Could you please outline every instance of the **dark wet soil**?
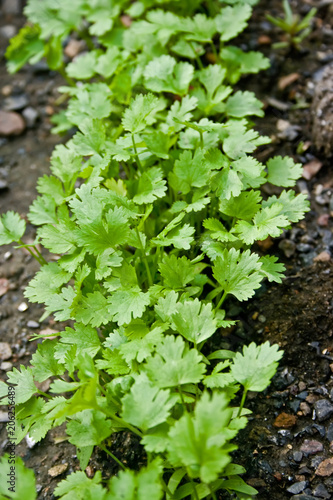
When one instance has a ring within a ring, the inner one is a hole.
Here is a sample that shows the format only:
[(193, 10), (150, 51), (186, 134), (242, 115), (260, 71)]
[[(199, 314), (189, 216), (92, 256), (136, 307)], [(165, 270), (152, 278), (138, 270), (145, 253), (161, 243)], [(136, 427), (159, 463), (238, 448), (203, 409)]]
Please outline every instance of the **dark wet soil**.
[[(282, 33), (267, 22), (265, 14), (281, 15), (281, 2), (264, 0), (256, 8), (249, 28), (238, 41), (244, 49), (260, 50), (271, 59), (271, 68), (257, 76), (249, 77), (240, 82), (239, 87), (253, 90), (265, 102), (266, 116), (255, 124), (261, 133), (272, 137), (273, 143), (258, 151), (258, 158), (263, 161), (276, 154), (289, 155), (304, 165), (304, 178), (298, 182), (297, 190), (308, 194), (311, 201), (311, 210), (303, 221), (274, 241), (267, 240), (258, 246), (258, 251), (276, 254), (287, 265), (286, 277), (281, 285), (264, 285), (253, 300), (246, 305), (230, 303), (230, 315), (239, 320), (237, 326), (226, 335), (213, 338), (216, 345), (229, 343), (234, 349), (249, 341), (278, 343), (285, 353), (271, 386), (262, 394), (250, 394), (247, 405), (253, 411), (248, 426), (238, 437), (239, 448), (233, 460), (248, 469), (244, 480), (259, 490), (258, 498), (262, 500), (333, 498), (333, 467), (328, 467), (333, 451), (333, 328), (332, 320), (333, 232), (333, 198), (332, 147), (328, 140), (321, 144), (319, 138), (328, 131), (315, 124), (315, 116), (328, 110), (320, 108), (323, 95), (323, 74), (333, 61), (333, 2), (311, 0), (292, 2), (292, 9), (303, 17), (313, 5), (318, 8), (312, 33), (302, 45), (301, 50), (272, 50), (272, 43), (281, 41)], [(50, 116), (56, 109), (57, 89), (62, 79), (41, 66), (24, 70), (10, 77), (5, 71), (3, 55), (7, 41), (0, 31), (0, 108), (4, 105), (6, 97), (26, 95), (29, 105), (40, 115), (35, 124), (18, 137), (0, 140), (0, 211), (15, 210), (25, 216), (34, 197), (37, 178), (48, 171), (49, 156), (60, 138), (51, 134)], [(62, 329), (64, 325), (56, 324), (49, 318), (41, 323), (42, 308), (32, 303), (22, 313), (23, 290), (38, 268), (30, 256), (19, 249), (1, 247), (0, 252), (0, 285), (6, 290), (0, 298), (0, 342), (8, 342), (12, 351), (11, 357), (0, 363), (0, 378), (4, 381), (11, 366), (28, 365), (37, 341), (29, 342), (30, 336), (46, 328)], [(65, 439), (65, 431), (62, 427), (53, 430), (39, 443), (30, 449), (25, 440), (16, 449), (28, 467), (35, 470), (40, 499), (52, 499), (55, 485), (69, 473), (80, 468), (74, 449)], [(145, 460), (139, 444), (128, 432), (112, 436), (112, 452), (135, 469)], [(117, 471), (116, 467), (100, 449), (96, 449), (86, 472), (91, 477), (98, 468), (106, 478)], [(11, 25), (15, 30), (25, 21), (21, 15), (0, 13), (0, 27)], [(0, 423), (0, 454), (6, 451), (7, 438), (5, 425)], [(52, 478), (48, 470), (58, 464), (64, 464), (64, 473)], [(29, 237), (34, 238), (34, 229), (29, 226)], [(323, 102), (331, 102), (332, 95)]]

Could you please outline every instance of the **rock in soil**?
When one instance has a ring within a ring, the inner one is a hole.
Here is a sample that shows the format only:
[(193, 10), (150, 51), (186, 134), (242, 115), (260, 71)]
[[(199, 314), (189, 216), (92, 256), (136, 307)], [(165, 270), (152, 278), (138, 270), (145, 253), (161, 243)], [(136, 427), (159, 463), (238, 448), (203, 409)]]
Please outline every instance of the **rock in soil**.
[(0, 111), (0, 136), (14, 136), (22, 134), (25, 129), (25, 123), (22, 117), (18, 113), (7, 111)]
[(313, 102), (311, 107), (312, 121), (313, 122), (312, 131), (313, 142), (318, 150), (323, 149), (326, 155), (332, 154), (333, 142), (333, 65), (329, 64), (322, 73), (321, 77), (315, 86)]
[(9, 359), (12, 355), (12, 351), (10, 345), (6, 342), (0, 342), (0, 359), (4, 361), (5, 360)]

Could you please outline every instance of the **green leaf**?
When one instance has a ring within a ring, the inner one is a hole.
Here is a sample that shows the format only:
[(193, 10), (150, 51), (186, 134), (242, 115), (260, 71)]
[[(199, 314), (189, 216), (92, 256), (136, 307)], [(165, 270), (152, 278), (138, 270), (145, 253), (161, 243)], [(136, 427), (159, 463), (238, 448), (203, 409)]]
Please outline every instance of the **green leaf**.
[(263, 208), (256, 213), (253, 219), (253, 224), (243, 221), (238, 221), (234, 229), (234, 230), (246, 244), (251, 244), (257, 240), (264, 240), (269, 236), (276, 237), (280, 235), (285, 227), (289, 227), (289, 222), (286, 217), (282, 213), (283, 206), (279, 203), (275, 203), (268, 207)]
[(251, 190), (242, 192), (239, 196), (235, 197), (231, 196), (229, 200), (220, 200), (219, 207), (220, 212), (228, 216), (239, 219), (251, 221), (260, 208), (261, 196), (259, 191), (255, 191)]
[(74, 329), (67, 327), (66, 326), (65, 331), (61, 332), (61, 336), (60, 343), (68, 345), (75, 345), (77, 348), (77, 354), (82, 353), (82, 354), (87, 353), (92, 359), (100, 349), (100, 341), (96, 329), (90, 326), (86, 326), (79, 323), (75, 323)]
[(186, 18), (186, 24), (183, 20), (183, 26), (182, 31), (186, 31), (185, 40), (192, 40), (203, 43), (209, 43), (213, 37), (217, 30), (215, 20), (209, 18), (204, 14), (197, 14), (192, 18)]
[(197, 102), (197, 98), (186, 95), (181, 101), (176, 100), (171, 106), (166, 119), (166, 123), (168, 124), (170, 129), (174, 129), (175, 133), (179, 131), (185, 127), (185, 124), (179, 123), (180, 122), (189, 121), (192, 117), (192, 111), (196, 108)]
[(108, 301), (101, 292), (97, 291), (89, 293), (85, 296), (81, 296), (80, 304), (75, 308), (75, 314), (77, 321), (81, 322), (85, 325), (89, 324), (93, 327), (97, 327), (103, 324), (107, 324), (111, 320), (111, 316), (108, 308)]
[(27, 368), (21, 364), (20, 368), (21, 372), (14, 367), (12, 371), (8, 375), (8, 384), (12, 385), (16, 385), (15, 394), (15, 400), (16, 404), (24, 403), (30, 399), (37, 391), (37, 389), (34, 383), (33, 376), (31, 368)]
[(61, 269), (58, 264), (54, 262), (50, 262), (42, 267), (31, 281), (24, 291), (24, 296), (32, 302), (44, 303), (44, 302), (53, 297), (53, 295), (57, 293), (59, 289), (63, 284), (68, 282), (71, 277), (71, 274)]
[(162, 468), (160, 461), (157, 458), (146, 467), (141, 468), (139, 472), (135, 474), (135, 472), (127, 469), (126, 471), (120, 471), (118, 475), (111, 478), (109, 482), (109, 490), (110, 492), (106, 500), (161, 500), (163, 496), (163, 492), (161, 480)]
[(304, 218), (304, 214), (310, 210), (310, 204), (308, 200), (306, 195), (302, 194), (296, 195), (293, 190), (284, 190), (278, 198), (275, 195), (270, 197), (262, 202), (262, 205), (264, 208), (269, 207), (277, 203), (283, 206), (280, 213), (286, 217), (290, 222), (297, 222), (303, 218)]
[(138, 94), (135, 99), (131, 101), (130, 107), (126, 109), (123, 116), (122, 123), (124, 129), (130, 131), (133, 135), (145, 129), (147, 125), (153, 124), (156, 120), (155, 114), (157, 105), (159, 101), (157, 97), (150, 93), (146, 95)]
[(230, 233), (223, 225), (220, 221), (220, 220), (214, 218), (210, 218), (205, 220), (204, 219), (203, 226), (211, 232), (210, 234), (211, 238), (215, 239), (222, 242), (235, 241), (237, 238)]
[(255, 115), (260, 117), (264, 116), (263, 103), (255, 97), (255, 93), (247, 91), (243, 92), (242, 91), (238, 91), (226, 100), (225, 112), (228, 116), (240, 118), (250, 115)]
[(196, 349), (189, 349), (181, 337), (167, 336), (160, 345), (157, 346), (156, 354), (152, 357), (148, 358), (145, 370), (151, 381), (160, 388), (176, 387), (180, 385), (191, 383), (198, 383), (202, 380), (205, 369), (202, 356), (198, 353)]
[[(236, 435), (237, 431), (229, 427), (232, 411), (228, 406), (229, 401), (224, 394), (215, 393), (211, 396), (205, 391), (197, 403), (193, 414), (185, 413), (171, 428), (169, 434), (169, 441), (168, 445), (169, 457), (171, 464), (175, 467), (186, 467), (188, 475), (193, 478), (199, 478), (205, 483), (210, 483), (218, 478), (219, 475), (223, 470), (231, 461), (230, 452), (235, 449), (235, 446), (227, 444), (230, 439)], [(215, 418), (217, 414), (220, 418)]]
[(76, 296), (75, 290), (70, 286), (68, 287), (63, 287), (61, 291), (49, 297), (45, 302), (46, 305), (45, 310), (48, 313), (54, 313), (55, 320), (61, 321), (65, 321), (69, 319), (74, 319), (73, 316), (72, 304)]
[(150, 332), (144, 335), (140, 335), (139, 338), (130, 341), (123, 344), (119, 347), (119, 350), (123, 356), (123, 357), (128, 364), (133, 360), (137, 360), (140, 364), (143, 361), (155, 351), (156, 346), (161, 343), (163, 338), (161, 334), (164, 328), (159, 328), (157, 327)]
[(231, 196), (236, 197), (242, 192), (243, 185), (236, 171), (229, 168), (225, 168), (215, 176), (213, 183), (213, 188), (216, 189), (216, 195), (222, 200), (230, 200)]
[(231, 373), (235, 380), (243, 385), (245, 390), (258, 391), (263, 391), (269, 384), (271, 379), (275, 373), (278, 365), (278, 362), (283, 355), (283, 351), (278, 351), (279, 347), (276, 344), (271, 347), (268, 341), (259, 346), (252, 342), (249, 346), (243, 346), (243, 353), (237, 353), (233, 359), (233, 363), (231, 367)]
[(96, 50), (82, 54), (78, 55), (75, 60), (69, 63), (66, 68), (66, 72), (69, 77), (74, 78), (78, 80), (82, 80), (89, 79), (96, 73), (96, 68), (98, 57)]
[(7, 69), (10, 74), (15, 73), (24, 66), (27, 62), (31, 62), (33, 64), (37, 62), (43, 57), (45, 49), (44, 42), (40, 38), (40, 29), (38, 25), (32, 26), (27, 24), (22, 28), (21, 28), (18, 34), (10, 39), (5, 55), (7, 61)]
[(204, 187), (209, 181), (211, 169), (210, 168), (210, 164), (205, 162), (204, 157), (204, 150), (199, 149), (193, 153), (193, 156), (191, 151), (185, 151), (180, 154), (179, 160), (175, 161), (174, 173), (177, 178), (177, 184), (175, 188), (185, 194), (189, 193), (192, 187)]
[(217, 324), (214, 318), (211, 304), (204, 304), (196, 298), (196, 299), (182, 303), (177, 303), (176, 310), (172, 315), (172, 328), (181, 334), (188, 340), (192, 342), (196, 345), (210, 337), (214, 334), (217, 328)]
[(194, 227), (192, 227), (188, 224), (183, 224), (185, 225), (181, 227), (177, 227), (173, 229), (164, 237), (159, 235), (158, 237), (151, 240), (154, 245), (161, 246), (169, 246), (173, 245), (175, 248), (180, 249), (189, 250), (191, 244), (193, 240), (193, 234), (195, 231)]
[(56, 214), (56, 204), (52, 196), (45, 195), (43, 196), (39, 196), (35, 199), (30, 207), (28, 218), (31, 223), (35, 225), (50, 224), (56, 224), (58, 221)]
[(33, 373), (34, 377), (38, 382), (42, 382), (48, 378), (52, 376), (62, 375), (64, 372), (64, 366), (58, 362), (55, 358), (55, 349), (56, 345), (53, 340), (44, 340), (43, 343), (38, 345), (37, 352), (33, 354), (31, 363), (33, 367)]
[(246, 300), (254, 295), (255, 290), (259, 288), (262, 280), (262, 275), (260, 272), (261, 265), (258, 255), (247, 250), (241, 253), (233, 248), (229, 250), (225, 249), (215, 261), (213, 268), (213, 274), (216, 280), (218, 281), (226, 295), (231, 294), (241, 301)]
[(175, 59), (168, 55), (163, 55), (158, 58), (154, 58), (146, 67), (144, 72), (145, 84), (147, 88), (155, 92), (168, 92), (183, 96), (187, 93), (189, 85), (193, 77), (194, 69), (192, 65), (186, 62), (177, 63)]
[(266, 182), (266, 174), (264, 170), (266, 167), (255, 159), (255, 158), (244, 156), (233, 162), (233, 167), (237, 172), (242, 182), (244, 189), (250, 187), (255, 188), (259, 187)]
[(207, 387), (212, 389), (215, 388), (222, 389), (231, 387), (234, 383), (234, 379), (231, 374), (227, 372), (222, 372), (232, 364), (228, 361), (224, 361), (226, 362), (221, 362), (216, 365), (210, 375), (205, 377), (203, 383)]
[(126, 224), (128, 220), (128, 215), (123, 207), (116, 207), (108, 211), (105, 216), (106, 222), (100, 218), (90, 222), (80, 222), (80, 228), (75, 230), (75, 239), (78, 245), (85, 247), (87, 251), (95, 255), (101, 254), (102, 253), (110, 248), (126, 242), (129, 235), (129, 228)]
[(26, 468), (22, 459), (18, 455), (13, 459), (11, 455), (6, 454), (1, 458), (0, 467), (0, 491), (1, 499), (5, 500), (5, 499), (10, 498), (14, 500), (20, 500), (24, 498), (26, 500), (34, 500), (37, 498), (35, 477), (33, 470)]
[(109, 304), (109, 311), (110, 315), (113, 315), (113, 320), (115, 321), (120, 325), (131, 323), (132, 318), (140, 318), (143, 314), (150, 302), (149, 293), (143, 293), (138, 286), (129, 289), (123, 289), (115, 291), (108, 300)]
[(89, 479), (83, 471), (79, 471), (70, 474), (55, 487), (54, 495), (61, 498), (61, 500), (104, 500), (105, 498), (106, 491), (100, 483), (101, 481), (101, 472), (97, 471), (92, 479)]
[(151, 382), (145, 374), (142, 373), (137, 376), (135, 381), (131, 388), (130, 392), (123, 397), (123, 407), (122, 416), (126, 422), (138, 427), (144, 431), (156, 426), (166, 421), (172, 408), (178, 399), (176, 395), (171, 396), (169, 390), (161, 390)]
[(64, 253), (75, 249), (75, 241), (74, 237), (73, 232), (75, 228), (75, 224), (70, 219), (66, 220), (63, 219), (58, 222), (56, 226), (50, 225), (45, 225), (38, 229), (38, 235), (42, 240), (44, 247), (48, 248), (51, 252), (56, 253)]
[(273, 282), (281, 283), (284, 276), (283, 272), (286, 270), (284, 264), (277, 262), (278, 258), (275, 256), (263, 256), (259, 259), (262, 264), (261, 271), (270, 282), (275, 281)]
[(297, 179), (299, 179), (302, 175), (303, 169), (300, 163), (295, 164), (292, 158), (286, 157), (277, 156), (270, 159), (267, 163), (267, 168), (268, 172), (267, 181), (275, 185), (285, 187), (293, 187)]
[(51, 196), (54, 200), (56, 205), (61, 205), (64, 201), (65, 195), (61, 181), (57, 177), (52, 176), (43, 175), (45, 176), (39, 178), (37, 182), (37, 191), (41, 194)]
[(159, 265), (159, 269), (160, 273), (163, 278), (163, 284), (168, 288), (175, 290), (185, 288), (187, 284), (194, 280), (197, 273), (197, 271), (195, 267), (187, 257), (185, 256), (178, 258), (174, 255), (165, 255), (163, 261)]
[(102, 121), (97, 119), (92, 120), (87, 118), (79, 124), (79, 128), (81, 132), (76, 133), (72, 140), (72, 145), (74, 150), (79, 154), (84, 156), (88, 156), (93, 155), (100, 152), (105, 146), (105, 129)]
[(139, 181), (138, 186), (137, 192), (133, 199), (134, 202), (138, 204), (147, 204), (152, 203), (158, 198), (163, 198), (167, 189), (166, 182), (163, 178), (163, 173), (161, 168), (154, 167), (149, 170), (144, 172)]
[(220, 13), (215, 18), (217, 30), (221, 35), (221, 41), (224, 42), (236, 37), (239, 33), (243, 31), (247, 25), (247, 20), (251, 17), (252, 11), (251, 6), (241, 3), (236, 5), (233, 7), (226, 7), (222, 9)]
[(258, 132), (251, 130), (247, 130), (242, 120), (238, 122), (229, 122), (227, 130), (229, 135), (223, 142), (223, 149), (226, 154), (232, 159), (238, 159), (243, 156), (247, 153), (251, 153), (260, 145), (266, 144), (270, 142), (270, 138), (263, 136), (259, 136)]
[(88, 409), (77, 414), (75, 418), (67, 423), (66, 431), (69, 436), (69, 442), (80, 448), (82, 447), (98, 445), (111, 435), (112, 431), (112, 424), (110, 420), (106, 420), (105, 414), (98, 410)]
[(19, 214), (12, 211), (8, 211), (0, 217), (0, 245), (4, 245), (19, 241), (25, 232), (26, 224), (24, 220), (20, 218)]

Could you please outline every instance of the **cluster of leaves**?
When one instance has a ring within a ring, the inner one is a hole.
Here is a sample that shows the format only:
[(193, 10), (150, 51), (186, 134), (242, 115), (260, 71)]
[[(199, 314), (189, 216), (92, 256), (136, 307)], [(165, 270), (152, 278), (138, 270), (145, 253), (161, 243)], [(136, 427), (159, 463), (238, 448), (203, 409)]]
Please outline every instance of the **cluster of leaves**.
[[(52, 313), (58, 321), (74, 320), (73, 326), (40, 343), (29, 368), (12, 369), (8, 382), (17, 386), (17, 441), (28, 433), (38, 443), (50, 429), (67, 421), (68, 440), (77, 447), (81, 468), (85, 469), (95, 446), (99, 446), (125, 469), (103, 486), (100, 474), (89, 480), (82, 471), (72, 474), (58, 485), (54, 494), (65, 500), (72, 498), (107, 500), (214, 498), (217, 490), (235, 491), (239, 498), (249, 498), (257, 492), (238, 476), (245, 470), (231, 462), (232, 440), (246, 424), (244, 404), (247, 391), (263, 391), (268, 385), (282, 354), (275, 346), (251, 344), (238, 353), (224, 350), (209, 352), (206, 343), (219, 329), (233, 325), (222, 306), (231, 295), (241, 302), (252, 297), (264, 279), (280, 282), (284, 268), (274, 256), (262, 256), (250, 250), (253, 242), (278, 235), (292, 223), (301, 219), (309, 207), (304, 195), (285, 188), (280, 195), (263, 199), (260, 189), (266, 182), (289, 189), (301, 175), (301, 167), (290, 158), (274, 157), (264, 165), (249, 154), (269, 140), (252, 129), (248, 116), (263, 116), (262, 103), (249, 91), (234, 91), (232, 86), (244, 73), (255, 72), (268, 66), (268, 61), (258, 52), (243, 53), (238, 47), (224, 44), (242, 32), (251, 14), (250, 2), (192, 2), (131, 1), (81, 0), (64, 1), (30, 0), (25, 11), (32, 24), (24, 28), (12, 41), (7, 52), (11, 72), (46, 55), (50, 67), (61, 70), (73, 85), (62, 89), (70, 97), (66, 111), (57, 118), (57, 131), (77, 126), (76, 134), (64, 145), (57, 145), (51, 159), (51, 175), (38, 179), (38, 196), (27, 215), (30, 222), (38, 227), (36, 241), (58, 257), (47, 263), (34, 245), (27, 247), (43, 266), (24, 292), (28, 299), (45, 305), (45, 317)], [(147, 466), (138, 472), (128, 470), (111, 452), (108, 441), (112, 433), (126, 429), (139, 436), (147, 456)], [(26, 222), (11, 211), (0, 218), (0, 244), (22, 243)], [(89, 50), (65, 66), (62, 44), (72, 32), (86, 41)], [(34, 384), (52, 378), (49, 394), (42, 394)], [(242, 388), (243, 394), (240, 406), (233, 407), (230, 402)], [(0, 383), (1, 395), (5, 396), (8, 387)]]

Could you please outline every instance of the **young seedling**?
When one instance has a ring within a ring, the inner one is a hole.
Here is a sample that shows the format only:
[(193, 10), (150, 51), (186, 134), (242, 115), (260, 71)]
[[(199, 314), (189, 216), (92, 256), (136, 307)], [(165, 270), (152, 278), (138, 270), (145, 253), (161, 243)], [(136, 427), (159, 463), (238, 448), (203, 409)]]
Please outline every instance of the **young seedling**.
[(292, 12), (289, 2), (289, 0), (283, 0), (284, 18), (276, 18), (268, 14), (265, 17), (273, 24), (285, 32), (287, 40), (273, 44), (273, 48), (279, 49), (280, 48), (294, 48), (299, 50), (301, 42), (310, 34), (312, 29), (311, 22), (317, 12), (317, 8), (312, 8), (302, 20), (299, 15)]

